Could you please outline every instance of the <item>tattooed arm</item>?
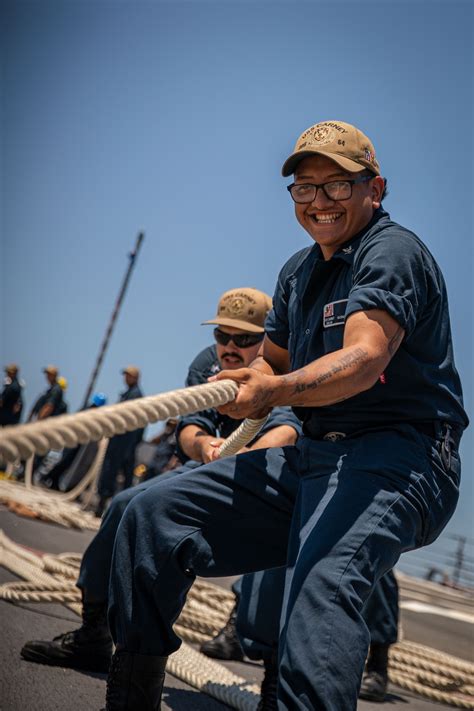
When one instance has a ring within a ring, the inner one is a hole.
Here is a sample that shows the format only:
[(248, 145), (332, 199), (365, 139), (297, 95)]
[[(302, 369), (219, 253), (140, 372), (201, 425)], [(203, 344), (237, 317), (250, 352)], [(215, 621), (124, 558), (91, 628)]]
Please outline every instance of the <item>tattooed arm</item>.
[[(263, 370), (242, 369), (235, 371), (222, 371), (216, 378), (230, 377), (240, 384), (237, 400), (219, 409), (232, 417), (256, 417), (266, 413), (275, 405), (289, 405), (304, 407), (328, 405), (345, 400), (373, 386), (392, 358), (404, 338), (404, 330), (387, 312), (380, 310), (354, 312), (346, 321), (343, 348), (306, 365), (302, 369), (283, 375), (270, 375), (270, 368)], [(273, 373), (279, 369), (272, 367)]]

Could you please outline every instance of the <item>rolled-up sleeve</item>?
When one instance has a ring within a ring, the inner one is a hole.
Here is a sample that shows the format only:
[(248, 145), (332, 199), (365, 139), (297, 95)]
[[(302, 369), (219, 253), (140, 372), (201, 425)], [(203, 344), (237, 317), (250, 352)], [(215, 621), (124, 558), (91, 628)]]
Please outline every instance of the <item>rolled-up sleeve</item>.
[(289, 331), (288, 316), (288, 296), (283, 271), (279, 276), (273, 299), (273, 307), (267, 316), (265, 324), (265, 332), (272, 342), (284, 349), (288, 348)]
[(350, 292), (346, 309), (346, 318), (354, 312), (378, 309), (386, 311), (402, 326), (408, 336), (413, 330), (427, 299), (427, 278), (422, 249), (416, 237), (408, 232), (394, 230), (390, 235), (375, 236), (360, 248), (354, 262), (353, 285)]

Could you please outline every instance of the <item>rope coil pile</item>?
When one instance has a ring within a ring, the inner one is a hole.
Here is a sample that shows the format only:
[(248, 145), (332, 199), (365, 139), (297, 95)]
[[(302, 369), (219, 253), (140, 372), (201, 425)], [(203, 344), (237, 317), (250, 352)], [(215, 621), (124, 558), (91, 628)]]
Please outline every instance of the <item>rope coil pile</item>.
[[(402, 641), (390, 647), (389, 668), (389, 680), (400, 687), (428, 699), (457, 708), (474, 709), (474, 664), (414, 642)], [(0, 564), (29, 581), (28, 583), (6, 583), (0, 587), (0, 598), (16, 603), (26, 601), (64, 603), (77, 614), (81, 614), (80, 591), (75, 586), (81, 557), (75, 554), (51, 555), (37, 555), (10, 540), (0, 530)], [(236, 709), (255, 711), (258, 701), (259, 689), (183, 643), (181, 649), (169, 658), (167, 670), (178, 678)], [(225, 623), (234, 604), (234, 595), (206, 581), (196, 580), (188, 595), (187, 602), (175, 626), (176, 633), (187, 642), (200, 643), (212, 637)]]
[(100, 526), (100, 521), (93, 513), (83, 510), (79, 504), (69, 501), (57, 492), (49, 492), (45, 490), (27, 489), (24, 485), (7, 481), (0, 481), (0, 502), (5, 504), (8, 508), (14, 512), (27, 517), (36, 518), (79, 530), (98, 530)]

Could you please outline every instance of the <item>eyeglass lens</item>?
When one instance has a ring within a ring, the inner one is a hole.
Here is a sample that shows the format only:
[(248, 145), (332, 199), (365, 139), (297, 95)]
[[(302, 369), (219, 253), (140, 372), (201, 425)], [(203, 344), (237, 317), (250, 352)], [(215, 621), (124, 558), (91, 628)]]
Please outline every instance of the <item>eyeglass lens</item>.
[(315, 198), (318, 187), (322, 189), (328, 199), (336, 201), (345, 200), (350, 198), (352, 194), (352, 184), (348, 181), (332, 181), (318, 186), (311, 184), (296, 184), (292, 186), (291, 191), (292, 198), (297, 202), (303, 202), (301, 203), (312, 202)]

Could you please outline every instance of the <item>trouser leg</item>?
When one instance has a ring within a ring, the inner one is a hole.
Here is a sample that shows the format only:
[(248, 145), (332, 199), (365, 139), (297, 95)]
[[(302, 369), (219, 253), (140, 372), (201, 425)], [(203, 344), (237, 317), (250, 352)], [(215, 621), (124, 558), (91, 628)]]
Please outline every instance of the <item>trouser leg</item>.
[(135, 447), (131, 451), (127, 452), (122, 464), (122, 468), (124, 479), (123, 489), (126, 489), (132, 486), (134, 469), (135, 455)]
[(394, 566), (402, 552), (417, 547), (437, 536), (453, 513), (458, 493), (456, 481), (441, 468), (439, 455), (410, 427), (396, 431), (366, 434), (362, 437), (335, 442), (309, 442), (307, 468), (301, 481), (290, 536), (288, 570), (284, 604), (285, 620), (280, 639), (280, 668), (279, 709), (317, 709), (321, 711), (349, 711), (357, 708), (357, 698), (369, 642), (369, 632), (362, 615), (362, 609), (376, 582)]
[(205, 576), (228, 576), (283, 565), (286, 559), (287, 539), (298, 480), (295, 472), (298, 466), (299, 450), (296, 446), (266, 450), (259, 450), (217, 461), (178, 477), (159, 477), (155, 486), (134, 499), (127, 508), (117, 532), (112, 565), (109, 620), (113, 637), (119, 646), (136, 653), (165, 656), (175, 651), (181, 644), (171, 628), (184, 605), (186, 595), (196, 575)]
[(97, 492), (101, 498), (110, 498), (115, 494), (116, 484), (116, 480), (121, 463), (121, 453), (117, 444), (116, 444), (112, 438), (107, 448), (97, 485)]
[[(137, 486), (126, 490), (114, 497), (109, 508), (104, 516), (99, 530), (87, 548), (83, 556), (77, 585), (83, 592), (85, 599), (95, 602), (104, 602), (108, 601), (109, 580), (113, 548), (116, 534), (122, 516), (129, 503), (138, 495), (156, 484), (157, 480), (151, 479)], [(176, 475), (183, 470), (187, 471), (189, 467), (185, 466), (163, 475), (163, 478)]]
[(274, 655), (278, 648), (279, 631), (285, 581), (286, 568), (276, 568), (243, 576), (237, 614), (236, 627), (243, 648), (247, 656), (252, 659), (267, 659)]
[[(268, 658), (277, 651), (286, 571), (284, 567), (245, 575), (232, 586), (235, 593), (238, 589), (239, 599), (236, 622), (236, 627), (243, 650), (250, 659), (256, 660)], [(363, 609), (363, 615), (369, 630), (371, 645), (391, 645), (397, 641), (398, 629), (398, 585), (393, 571), (389, 571), (378, 582)]]
[(399, 615), (398, 596), (398, 585), (393, 571), (388, 571), (376, 584), (363, 610), (363, 615), (369, 630), (371, 645), (381, 645), (388, 646), (393, 644), (397, 641), (398, 633), (398, 621)]

